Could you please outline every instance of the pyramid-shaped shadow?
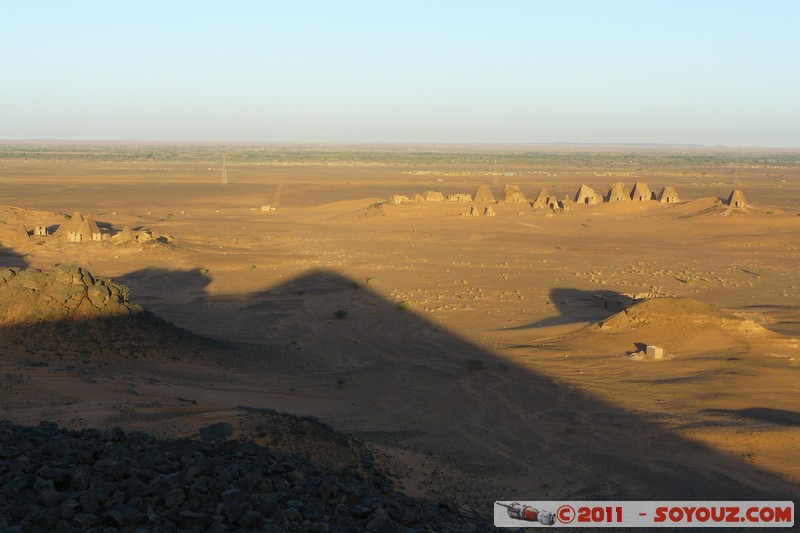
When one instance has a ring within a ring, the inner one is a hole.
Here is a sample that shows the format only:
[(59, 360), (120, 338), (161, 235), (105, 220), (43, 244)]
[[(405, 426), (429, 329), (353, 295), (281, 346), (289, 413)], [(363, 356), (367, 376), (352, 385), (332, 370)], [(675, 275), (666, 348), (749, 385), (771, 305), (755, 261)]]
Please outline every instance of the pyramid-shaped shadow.
[(24, 256), (17, 252), (12, 248), (0, 243), (0, 267), (10, 267), (23, 268), (29, 265)]
[(633, 303), (633, 299), (623, 294), (608, 290), (584, 290), (571, 288), (557, 287), (550, 290), (550, 300), (557, 314), (553, 316), (535, 322), (514, 327), (503, 328), (509, 330), (536, 329), (585, 322), (594, 322), (605, 319)]
[[(568, 387), (530, 369), (504, 359), (345, 276), (333, 271), (315, 270), (264, 291), (240, 296), (210, 296), (197, 293), (190, 303), (160, 306), (168, 320), (170, 313), (190, 322), (190, 307), (224, 329), (226, 338), (266, 345), (260, 372), (290, 374), (298, 377), (297, 400), (307, 411), (310, 404), (318, 405), (318, 415), (340, 429), (377, 443), (435, 455), (466, 472), (478, 486), (502, 485), (513, 498), (660, 499), (780, 499), (798, 488), (781, 478), (669, 432), (654, 421)], [(199, 278), (188, 284), (198, 291), (207, 284), (204, 273), (174, 273), (186, 282), (186, 276)], [(146, 276), (125, 276), (138, 282), (139, 290), (145, 288)], [(169, 271), (149, 272), (147, 276), (168, 279)]]

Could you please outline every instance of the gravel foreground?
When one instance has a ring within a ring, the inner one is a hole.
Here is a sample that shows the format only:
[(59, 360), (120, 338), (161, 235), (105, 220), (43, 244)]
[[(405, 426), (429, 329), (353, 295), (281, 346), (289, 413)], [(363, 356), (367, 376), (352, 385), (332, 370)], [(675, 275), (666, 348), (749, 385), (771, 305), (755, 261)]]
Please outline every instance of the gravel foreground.
[(45, 421), (34, 427), (18, 426), (3, 420), (0, 425), (0, 525), (1, 533), (36, 531), (192, 531), (215, 532), (233, 531), (372, 532), (473, 532), (494, 530), (490, 517), (457, 510), (453, 506), (409, 497), (394, 490), (384, 473), (370, 466), (363, 474), (348, 468), (330, 469), (295, 455), (278, 452), (246, 440), (203, 442), (187, 439), (159, 440), (139, 431), (126, 433), (118, 428), (102, 431), (95, 429), (72, 431)]

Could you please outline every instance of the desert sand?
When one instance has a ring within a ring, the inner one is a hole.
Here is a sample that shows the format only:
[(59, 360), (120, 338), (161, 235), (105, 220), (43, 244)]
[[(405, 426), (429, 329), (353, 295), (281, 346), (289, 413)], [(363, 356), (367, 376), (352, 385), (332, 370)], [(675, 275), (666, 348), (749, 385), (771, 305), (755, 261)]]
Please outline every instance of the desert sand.
[[(800, 269), (800, 159), (797, 153), (603, 148), (413, 147), (134, 147), (5, 146), (0, 161), (0, 266), (45, 270), (68, 264), (128, 287), (130, 302), (167, 322), (106, 323), (103, 314), (62, 317), (10, 310), (0, 325), (0, 418), (26, 425), (49, 419), (69, 428), (122, 426), (165, 437), (196, 436), (200, 427), (219, 421), (231, 422), (239, 433), (268, 444), (269, 438), (253, 433), (239, 406), (313, 416), (356, 437), (383, 459), (398, 488), (411, 495), (450, 499), (486, 515), (496, 499), (789, 499), (800, 487)], [(655, 200), (573, 205), (568, 210), (534, 209), (527, 203), (387, 202), (392, 195), (473, 194), (484, 183), (499, 201), (507, 184), (517, 186), (529, 203), (545, 188), (557, 199), (572, 198), (583, 183), (602, 196), (616, 183), (645, 183), (653, 193), (674, 186), (682, 202), (666, 205)], [(93, 216), (103, 232), (150, 232), (152, 239), (69, 242), (55, 235), (22, 237), (18, 229), (67, 225), (74, 211)], [(748, 206), (735, 209), (724, 202), (735, 188), (743, 191)], [(641, 353), (647, 344), (662, 347), (667, 355), (657, 361)], [(220, 186), (221, 152), (227, 153), (228, 185)], [(472, 206), (491, 208), (497, 216), (468, 216)]]

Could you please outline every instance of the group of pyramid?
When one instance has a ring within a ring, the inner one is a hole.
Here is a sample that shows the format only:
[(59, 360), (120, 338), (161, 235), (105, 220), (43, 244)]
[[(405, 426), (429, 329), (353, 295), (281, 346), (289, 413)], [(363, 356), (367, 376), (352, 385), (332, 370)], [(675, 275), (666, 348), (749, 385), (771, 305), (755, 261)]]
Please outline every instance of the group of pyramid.
[[(109, 239), (115, 241), (139, 241), (143, 242), (154, 238), (150, 231), (133, 232), (128, 225), (121, 230), (101, 230), (92, 215), (84, 216), (79, 212), (75, 212), (67, 223), (61, 226), (53, 233), (54, 237), (70, 242), (79, 243), (94, 241), (104, 241)], [(37, 225), (34, 230), (33, 235), (37, 237), (46, 237), (50, 235), (50, 227), (43, 225)]]
[(523, 204), (528, 203), (535, 208), (549, 207), (553, 209), (564, 209), (573, 204), (596, 204), (605, 202), (626, 201), (643, 201), (656, 200), (661, 203), (676, 203), (681, 201), (674, 187), (670, 186), (664, 187), (657, 195), (650, 190), (646, 183), (637, 182), (629, 194), (624, 183), (615, 183), (604, 196), (599, 195), (590, 187), (584, 184), (580, 186), (575, 195), (571, 199), (567, 194), (562, 200), (551, 194), (546, 188), (542, 188), (534, 200), (530, 202), (518, 187), (513, 185), (506, 185), (500, 200), (496, 201), (494, 196), (488, 185), (479, 185), (473, 200), (477, 203)]
[(675, 188), (671, 186), (666, 186), (657, 194), (650, 189), (646, 183), (642, 182), (636, 182), (629, 194), (625, 184), (621, 182), (613, 184), (605, 195), (601, 196), (597, 194), (588, 186), (582, 185), (575, 196), (573, 201), (577, 204), (595, 204), (605, 202), (649, 201), (653, 200), (666, 204), (681, 202), (680, 198)]
[[(581, 185), (573, 197), (566, 195), (562, 200), (551, 194), (543, 187), (531, 203), (517, 185), (506, 185), (499, 200), (497, 200), (488, 184), (479, 185), (474, 195), (464, 194), (453, 194), (446, 196), (436, 191), (427, 191), (423, 194), (416, 194), (411, 198), (394, 194), (389, 201), (395, 204), (445, 201), (464, 202), (472, 202), (476, 204), (528, 204), (535, 208), (567, 209), (574, 205), (590, 205), (608, 202), (637, 202), (656, 201), (662, 204), (670, 204), (682, 202), (674, 186), (664, 186), (657, 195), (643, 182), (636, 182), (629, 193), (625, 183), (619, 182), (613, 184), (604, 195), (600, 195), (587, 185)], [(734, 190), (728, 198), (727, 204), (734, 207), (742, 207), (746, 205), (743, 193), (739, 190)], [(473, 206), (470, 215), (487, 214)]]
[(69, 222), (58, 229), (55, 235), (62, 236), (69, 242), (102, 241), (104, 236), (93, 217), (91, 216), (84, 217), (80, 212), (75, 212)]

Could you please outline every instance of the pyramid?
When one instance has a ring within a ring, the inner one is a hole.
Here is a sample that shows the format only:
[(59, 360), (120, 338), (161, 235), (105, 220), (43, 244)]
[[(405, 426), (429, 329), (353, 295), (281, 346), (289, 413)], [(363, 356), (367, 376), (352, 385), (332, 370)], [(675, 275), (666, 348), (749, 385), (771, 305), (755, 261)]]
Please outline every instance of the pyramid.
[(511, 185), (506, 185), (504, 189), (503, 195), (501, 201), (503, 203), (509, 203), (514, 204), (527, 203), (527, 200), (524, 195), (517, 186)]
[(80, 229), (84, 236), (83, 239), (84, 241), (89, 240), (98, 241), (102, 240), (102, 234), (93, 217), (90, 216), (85, 218), (81, 224)]
[(494, 210), (493, 210), (491, 206), (487, 206), (484, 210), (484, 216), (495, 216), (496, 214)]
[(474, 195), (474, 202), (479, 203), (497, 203), (489, 185), (483, 184), (479, 185)]
[(59, 236), (64, 238), (70, 242), (81, 242), (83, 239), (83, 234), (81, 233), (81, 229), (84, 219), (80, 212), (76, 211), (68, 222), (59, 228), (56, 233)]
[(631, 200), (636, 201), (648, 201), (653, 199), (653, 194), (650, 190), (646, 183), (642, 182), (636, 182), (633, 189), (631, 193)]
[(457, 194), (452, 194), (447, 196), (447, 201), (462, 202), (472, 202), (473, 200), (471, 195), (463, 193), (459, 193)]
[(477, 207), (473, 205), (470, 210), (469, 215), (472, 216), (481, 216), (481, 212), (480, 211)]
[(125, 241), (131, 241), (135, 240), (135, 236), (129, 226), (125, 226), (122, 230), (116, 233), (112, 238), (112, 240)]
[(676, 203), (681, 201), (674, 187), (668, 186), (663, 188), (658, 195), (658, 201), (661, 203)]
[(426, 191), (424, 197), (425, 201), (444, 201), (445, 199), (442, 193), (441, 192), (433, 191)]
[(84, 218), (80, 212), (76, 210), (73, 214), (69, 221), (60, 228), (59, 227), (59, 231), (69, 231), (78, 232), (82, 223)]
[(25, 241), (30, 238), (27, 230), (22, 224), (7, 224), (0, 221), (0, 242), (7, 242), (11, 243), (16, 242)]
[(410, 202), (410, 200), (407, 196), (401, 195), (392, 195), (389, 201), (391, 204), (398, 205)]
[(542, 188), (533, 203), (533, 208), (542, 208), (547, 206), (548, 204), (547, 200), (549, 196), (549, 193), (546, 188)]
[(624, 183), (617, 183), (613, 184), (607, 195), (606, 201), (611, 202), (624, 201), (622, 202), (630, 201), (630, 197), (628, 194), (626, 187)]
[(582, 184), (579, 189), (574, 198), (574, 202), (578, 204), (594, 204), (598, 203), (598, 195), (591, 188), (584, 184)]
[(415, 193), (411, 199), (414, 203), (421, 203), (425, 201), (425, 199), (422, 195), (418, 194)]
[(732, 191), (728, 197), (727, 204), (732, 207), (746, 207), (746, 201), (742, 191), (737, 189)]
[(65, 239), (70, 242), (84, 242), (93, 240), (98, 241), (102, 240), (102, 235), (101, 231), (92, 217), (83, 217), (81, 213), (76, 211), (68, 222), (57, 230), (56, 235)]

